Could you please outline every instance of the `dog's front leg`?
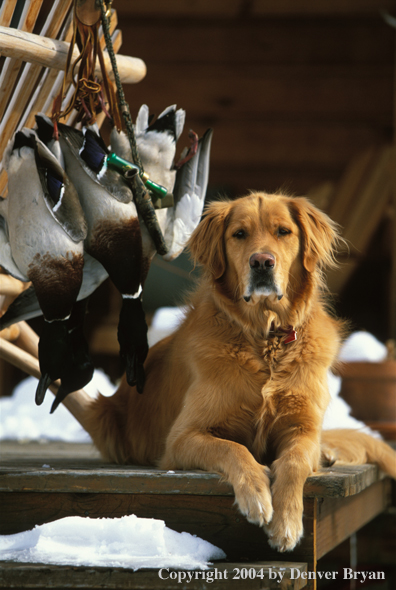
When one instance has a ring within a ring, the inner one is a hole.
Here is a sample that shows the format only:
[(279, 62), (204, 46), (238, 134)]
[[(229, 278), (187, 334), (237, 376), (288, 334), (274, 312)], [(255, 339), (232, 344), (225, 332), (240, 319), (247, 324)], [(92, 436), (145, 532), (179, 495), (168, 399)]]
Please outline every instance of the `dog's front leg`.
[(318, 467), (320, 452), (319, 432), (314, 429), (310, 432), (301, 432), (307, 429), (294, 425), (284, 429), (278, 450), (277, 458), (272, 465), (273, 482), (272, 487), (272, 494), (274, 514), (271, 524), (266, 528), (269, 538), (269, 545), (281, 552), (293, 550), (303, 535), (303, 526), (302, 522), (303, 510), (303, 490), (306, 479)]
[(235, 442), (214, 436), (206, 429), (199, 428), (196, 424), (186, 422), (188, 411), (185, 406), (175, 423), (168, 437), (165, 453), (160, 463), (161, 469), (201, 469), (211, 472), (219, 472), (234, 488), (236, 504), (241, 512), (251, 523), (263, 526), (269, 523), (272, 517), (272, 509), (270, 485), (267, 468), (257, 462), (245, 446)]

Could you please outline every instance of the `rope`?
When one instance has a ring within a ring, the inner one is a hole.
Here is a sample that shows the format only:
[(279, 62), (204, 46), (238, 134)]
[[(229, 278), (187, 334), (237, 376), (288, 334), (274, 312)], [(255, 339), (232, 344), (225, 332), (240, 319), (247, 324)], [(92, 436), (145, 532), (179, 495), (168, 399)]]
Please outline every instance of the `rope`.
[(100, 6), (102, 17), (102, 24), (104, 36), (113, 71), (118, 94), (119, 109), (123, 117), (131, 149), (133, 162), (136, 165), (143, 171), (141, 160), (138, 151), (131, 117), (128, 104), (126, 101), (118, 70), (116, 59), (111, 38), (108, 20), (106, 13), (107, 9), (105, 6), (104, 0), (97, 0)]
[[(78, 112), (78, 120), (82, 120), (87, 124), (92, 125), (96, 120), (97, 112), (102, 111), (113, 120), (113, 124), (120, 130), (122, 125), (114, 89), (108, 77), (98, 36), (98, 32), (101, 20), (101, 13), (98, 9), (82, 14), (78, 10), (82, 7), (77, 0), (73, 0), (73, 34), (68, 53), (62, 87), (53, 104), (52, 117), (54, 123), (55, 135), (57, 135), (57, 123), (60, 118), (64, 118), (75, 108)], [(68, 74), (70, 74), (75, 90), (69, 103), (62, 112), (62, 102), (65, 96)], [(95, 74), (95, 65), (98, 57), (103, 77), (102, 84), (98, 83)], [(104, 106), (102, 97), (103, 87), (106, 93), (111, 117)], [(77, 58), (72, 63), (74, 50), (77, 40), (80, 52)], [(77, 79), (74, 78), (74, 70), (78, 65)], [(87, 8), (93, 8), (96, 4), (91, 0), (92, 5)], [(89, 25), (84, 21), (88, 17)]]

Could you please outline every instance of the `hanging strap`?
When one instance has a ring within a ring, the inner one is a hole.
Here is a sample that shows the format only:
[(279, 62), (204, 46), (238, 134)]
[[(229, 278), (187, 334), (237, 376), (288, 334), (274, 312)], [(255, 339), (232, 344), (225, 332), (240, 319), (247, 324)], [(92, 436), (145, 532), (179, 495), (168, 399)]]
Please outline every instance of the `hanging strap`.
[[(96, 0), (73, 0), (73, 36), (70, 45), (66, 63), (65, 73), (61, 90), (54, 102), (52, 116), (54, 123), (67, 116), (75, 108), (79, 113), (79, 120), (83, 119), (88, 124), (93, 124), (96, 120), (97, 113), (104, 110), (111, 119), (119, 131), (122, 126), (114, 89), (110, 81), (106, 70), (98, 33), (101, 22), (101, 11), (96, 8)], [(102, 96), (102, 86), (95, 77), (95, 65), (98, 58), (101, 68), (102, 82), (109, 105), (108, 111), (103, 109), (104, 103)], [(62, 110), (62, 103), (64, 99), (69, 75), (75, 90), (69, 104)], [(80, 48), (80, 55), (72, 62), (72, 56), (76, 42)], [(78, 65), (78, 69), (76, 78), (72, 75)]]

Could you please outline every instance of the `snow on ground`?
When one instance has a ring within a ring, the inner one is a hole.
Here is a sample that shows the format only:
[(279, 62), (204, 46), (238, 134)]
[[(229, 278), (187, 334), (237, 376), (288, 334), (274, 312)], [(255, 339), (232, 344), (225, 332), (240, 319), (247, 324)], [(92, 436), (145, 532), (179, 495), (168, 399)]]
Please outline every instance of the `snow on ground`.
[[(37, 407), (34, 400), (38, 381), (35, 377), (28, 377), (15, 388), (12, 397), (6, 397), (0, 398), (0, 440), (17, 440), (22, 441), (49, 440), (81, 443), (86, 442), (91, 442), (91, 438), (76, 420), (61, 403), (52, 416), (50, 412), (54, 397), (51, 391), (47, 391), (43, 404)], [(104, 395), (111, 396), (116, 388), (102, 371), (96, 370), (93, 379), (84, 389), (91, 397), (95, 397), (99, 391)]]
[(148, 337), (149, 345), (152, 346), (160, 340), (166, 337), (174, 331), (175, 331), (185, 317), (186, 312), (186, 308), (182, 307), (164, 307), (158, 309), (154, 314), (148, 333)]
[(208, 542), (187, 533), (179, 533), (167, 528), (162, 520), (139, 518), (134, 515), (117, 518), (94, 519), (78, 517), (67, 517), (54, 522), (35, 527), (33, 530), (13, 535), (0, 536), (0, 559), (26, 563), (41, 563), (59, 565), (120, 567), (133, 569), (150, 568), (207, 569), (211, 560), (225, 559), (224, 552)]
[(328, 374), (328, 382), (330, 395), (331, 399), (325, 414), (323, 422), (323, 429), (326, 430), (337, 428), (344, 428), (357, 429), (378, 438), (382, 436), (377, 432), (372, 430), (363, 422), (355, 418), (351, 414), (351, 408), (339, 394), (341, 389), (342, 382), (341, 377), (335, 375), (329, 371)]

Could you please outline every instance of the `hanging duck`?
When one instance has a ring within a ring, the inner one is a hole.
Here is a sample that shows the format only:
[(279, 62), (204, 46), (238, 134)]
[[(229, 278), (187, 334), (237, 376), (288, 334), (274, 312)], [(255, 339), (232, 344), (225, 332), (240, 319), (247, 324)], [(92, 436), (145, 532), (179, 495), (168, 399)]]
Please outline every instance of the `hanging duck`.
[[(200, 221), (203, 209), (208, 181), (211, 142), (213, 132), (209, 128), (200, 140), (191, 130), (192, 145), (187, 154), (183, 154), (181, 162), (175, 165), (176, 143), (183, 131), (185, 119), (185, 111), (173, 105), (165, 109), (151, 125), (148, 106), (142, 105), (136, 119), (135, 130), (136, 142), (144, 170), (154, 182), (166, 187), (173, 195), (174, 203), (172, 207), (157, 210), (157, 218), (166, 242), (167, 253), (162, 257), (166, 260), (173, 260), (183, 251), (191, 234)], [(131, 160), (131, 152), (128, 140), (124, 132), (119, 132), (114, 126), (110, 137), (112, 150), (126, 160)], [(142, 225), (143, 248), (145, 258), (151, 260), (156, 251), (152, 240), (144, 225)]]
[[(168, 260), (173, 260), (182, 252), (192, 232), (198, 224), (202, 213), (208, 180), (210, 150), (212, 131), (208, 130), (200, 140), (196, 139), (188, 156), (183, 158), (183, 165), (176, 170), (174, 164), (177, 141), (183, 131), (185, 112), (174, 105), (167, 108), (150, 126), (148, 107), (144, 104), (140, 109), (136, 122), (136, 139), (144, 168), (153, 180), (174, 192), (174, 207), (157, 210), (157, 217), (162, 230), (166, 237), (168, 252), (164, 257)], [(23, 292), (15, 301), (0, 320), (0, 327), (6, 327), (12, 323), (39, 315), (40, 309), (33, 288)], [(87, 298), (108, 275), (100, 263), (85, 252), (84, 276), (79, 298)], [(98, 182), (97, 173), (104, 169), (117, 180), (116, 174), (103, 166), (106, 148), (102, 144), (99, 150), (95, 135), (87, 134), (93, 140), (91, 148), (86, 152), (81, 149), (84, 139), (77, 131), (81, 153), (90, 163), (88, 174), (93, 182)], [(140, 298), (124, 306), (131, 312), (120, 315), (118, 336), (124, 350), (128, 348), (136, 311), (140, 314), (141, 303)], [(142, 288), (152, 258), (156, 252), (155, 245), (144, 223), (140, 220), (142, 239), (142, 261), (145, 268), (140, 286)], [(128, 140), (123, 132), (119, 133), (114, 128), (111, 134), (111, 149), (127, 161), (132, 159)], [(52, 122), (41, 114), (37, 119), (40, 134), (48, 145), (53, 145), (53, 131)], [(140, 369), (141, 383), (144, 379), (143, 362), (145, 354), (143, 346), (143, 354), (135, 356), (135, 375)], [(146, 339), (145, 322), (139, 322), (140, 330), (134, 337), (136, 341)], [(118, 178), (119, 189), (125, 201), (125, 184)], [(84, 159), (80, 167), (88, 166)], [(91, 210), (95, 200), (91, 200)]]
[(75, 188), (53, 155), (32, 130), (25, 129), (16, 133), (8, 145), (4, 155), (4, 165), (8, 175), (9, 197), (0, 201), (0, 264), (8, 273), (22, 281), (31, 281), (45, 321), (39, 343), (39, 362), (42, 375), (36, 391), (36, 403), (42, 403), (46, 390), (54, 380), (61, 379), (61, 395), (82, 387), (92, 379), (93, 366), (88, 356), (81, 353), (84, 349), (84, 342), (74, 343), (70, 337), (68, 323), (82, 283), (84, 258), (83, 242), (87, 234), (87, 224)]
[[(148, 352), (147, 335), (147, 326), (141, 298), (143, 284), (147, 274), (148, 266), (143, 257), (141, 232), (136, 208), (133, 199), (132, 191), (122, 175), (107, 166), (108, 151), (100, 136), (91, 128), (84, 128), (84, 132), (58, 123), (59, 141), (65, 164), (65, 169), (76, 188), (87, 222), (87, 234), (84, 244), (85, 251), (102, 265), (121, 294), (122, 300), (118, 329), (118, 338), (120, 345), (120, 356), (126, 368), (128, 382), (142, 392), (144, 385), (144, 373), (143, 364)], [(36, 116), (39, 136), (46, 140), (53, 135), (53, 125), (51, 120), (40, 114)]]

